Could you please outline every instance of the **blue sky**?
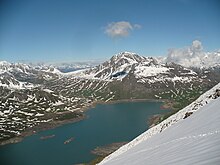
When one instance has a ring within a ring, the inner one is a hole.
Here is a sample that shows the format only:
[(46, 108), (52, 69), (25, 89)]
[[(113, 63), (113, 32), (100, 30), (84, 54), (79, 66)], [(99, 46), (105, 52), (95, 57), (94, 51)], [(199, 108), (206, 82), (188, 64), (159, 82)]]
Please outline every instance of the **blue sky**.
[(5, 60), (13, 62), (22, 61), (82, 61), (102, 59), (107, 59), (118, 52), (127, 51), (135, 52), (141, 55), (150, 56), (166, 55), (169, 48), (178, 48), (191, 45), (192, 41), (196, 39), (202, 41), (205, 51), (214, 51), (220, 49), (220, 4), (218, 0), (2, 0), (0, 3), (0, 60)]

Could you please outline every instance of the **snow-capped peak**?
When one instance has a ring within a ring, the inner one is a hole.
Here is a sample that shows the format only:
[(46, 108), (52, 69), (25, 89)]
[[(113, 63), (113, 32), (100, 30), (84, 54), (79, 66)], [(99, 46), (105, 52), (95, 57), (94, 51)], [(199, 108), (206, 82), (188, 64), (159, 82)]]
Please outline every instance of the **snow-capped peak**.
[(31, 88), (35, 86), (37, 86), (38, 82), (39, 82), (43, 81), (47, 79), (51, 79), (57, 77), (61, 74), (61, 72), (55, 68), (48, 68), (45, 70), (42, 68), (36, 68), (32, 66), (26, 64), (20, 63), (11, 63), (4, 61), (0, 61), (0, 87), (2, 87), (10, 89), (14, 89)]
[(81, 77), (85, 77), (89, 78), (93, 77), (94, 79), (111, 80), (121, 80), (127, 76), (130, 72), (134, 72), (135, 69), (138, 69), (139, 66), (149, 66), (147, 67), (158, 65), (159, 67), (159, 64), (156, 59), (155, 59), (151, 57), (144, 57), (139, 55), (135, 53), (127, 52), (123, 52), (113, 56), (111, 59), (91, 69), (85, 70), (80, 73), (78, 71), (76, 75), (80, 75)]
[(10, 63), (6, 61), (0, 61), (0, 66), (9, 65), (10, 65)]
[(149, 57), (144, 57), (139, 55), (135, 53), (129, 52), (123, 52), (119, 53), (115, 55), (110, 59), (110, 63), (113, 62), (116, 64), (119, 64), (117, 63), (121, 62), (121, 64), (127, 63), (130, 64), (139, 63), (144, 61), (147, 62), (145, 61), (149, 62), (150, 60), (151, 59), (153, 58)]
[(29, 65), (21, 63), (11, 63), (4, 61), (0, 61), (0, 73), (9, 72), (19, 72), (24, 73), (29, 72), (27, 71), (31, 69), (31, 67)]
[(0, 74), (6, 72), (10, 66), (11, 64), (6, 61), (0, 61)]

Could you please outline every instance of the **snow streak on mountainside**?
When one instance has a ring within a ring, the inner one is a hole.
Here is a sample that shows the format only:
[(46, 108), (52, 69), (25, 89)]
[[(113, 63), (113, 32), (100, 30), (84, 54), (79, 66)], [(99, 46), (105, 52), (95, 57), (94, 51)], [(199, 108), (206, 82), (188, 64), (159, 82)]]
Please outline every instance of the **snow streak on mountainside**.
[(212, 67), (220, 67), (220, 51), (214, 52), (205, 52), (203, 49), (202, 43), (200, 41), (196, 40), (192, 43), (191, 47), (189, 47), (181, 49), (170, 49), (168, 55), (164, 60), (166, 62), (173, 62), (181, 65), (187, 67), (207, 68)]
[(151, 165), (158, 164), (176, 164), (180, 165), (191, 164), (219, 164), (220, 160), (220, 108), (219, 110), (220, 102), (220, 83), (202, 95), (195, 101), (186, 107), (154, 127), (139, 136), (135, 139), (104, 159), (100, 164), (119, 165), (125, 164), (132, 165), (142, 165), (147, 164)]

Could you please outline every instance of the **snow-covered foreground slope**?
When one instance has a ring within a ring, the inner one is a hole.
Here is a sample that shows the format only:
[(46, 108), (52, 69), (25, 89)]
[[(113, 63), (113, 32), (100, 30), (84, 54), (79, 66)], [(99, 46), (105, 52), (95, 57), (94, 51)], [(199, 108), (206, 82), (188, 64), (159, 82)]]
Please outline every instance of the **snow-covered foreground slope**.
[[(201, 96), (194, 102), (177, 113), (173, 115), (158, 125), (150, 129), (138, 137), (109, 156), (104, 159), (100, 164), (109, 164), (113, 165), (134, 164), (142, 165), (146, 164), (151, 165), (160, 164), (176, 164), (180, 165), (193, 164), (220, 164), (220, 97), (217, 98), (216, 94), (216, 90), (220, 88), (220, 83)], [(192, 112), (194, 114), (184, 119), (187, 113)]]

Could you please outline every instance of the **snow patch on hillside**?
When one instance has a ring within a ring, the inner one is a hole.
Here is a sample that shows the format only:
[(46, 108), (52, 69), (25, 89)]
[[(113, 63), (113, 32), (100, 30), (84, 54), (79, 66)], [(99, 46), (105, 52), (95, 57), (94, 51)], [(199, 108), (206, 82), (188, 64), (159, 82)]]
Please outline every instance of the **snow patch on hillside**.
[[(38, 86), (31, 83), (23, 82), (17, 80), (11, 81), (10, 80), (6, 83), (8, 84), (1, 82), (1, 76), (0, 79), (0, 87), (4, 87), (10, 89), (30, 89)], [(17, 83), (14, 83), (15, 82)]]
[(135, 74), (137, 78), (146, 77), (155, 76), (162, 73), (168, 73), (166, 72), (170, 70), (169, 69), (165, 67), (148, 66), (138, 66), (140, 67), (136, 67)]

